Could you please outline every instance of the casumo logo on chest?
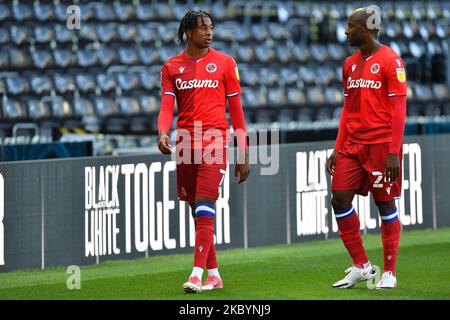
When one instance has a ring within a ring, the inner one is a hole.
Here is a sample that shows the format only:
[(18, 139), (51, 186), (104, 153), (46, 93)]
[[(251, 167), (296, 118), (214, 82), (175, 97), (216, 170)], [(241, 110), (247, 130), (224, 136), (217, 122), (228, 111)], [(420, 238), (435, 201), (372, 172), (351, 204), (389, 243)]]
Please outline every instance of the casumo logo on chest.
[(178, 90), (184, 90), (196, 88), (217, 88), (219, 85), (219, 80), (205, 79), (206, 80), (191, 79), (193, 80), (183, 81), (182, 79), (178, 78), (175, 82), (176, 86)]
[(347, 87), (348, 89), (355, 88), (363, 88), (380, 89), (382, 85), (381, 82), (382, 81), (369, 80), (363, 79), (361, 78), (356, 80), (349, 77), (347, 80)]

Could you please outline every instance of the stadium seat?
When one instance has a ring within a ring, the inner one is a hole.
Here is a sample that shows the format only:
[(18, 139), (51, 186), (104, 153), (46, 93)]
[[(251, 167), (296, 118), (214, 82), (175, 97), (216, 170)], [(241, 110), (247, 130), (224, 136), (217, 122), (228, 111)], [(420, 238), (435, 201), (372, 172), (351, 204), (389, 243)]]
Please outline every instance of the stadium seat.
[(72, 42), (76, 38), (76, 34), (72, 31), (68, 29), (65, 25), (55, 24), (54, 27), (54, 33), (53, 33), (55, 37), (54, 40), (58, 43), (63, 43)]
[(47, 43), (51, 42), (54, 38), (54, 29), (48, 26), (37, 26), (34, 30), (34, 38), (37, 43)]
[(117, 30), (117, 25), (114, 23), (100, 23), (96, 25), (97, 35), (99, 40), (103, 43), (108, 43), (112, 41), (114, 41), (118, 39)]
[(324, 90), (325, 98), (325, 102), (329, 105), (338, 105), (342, 103), (343, 103), (344, 98), (342, 89), (339, 87), (326, 87)]
[(50, 119), (52, 116), (51, 110), (48, 104), (43, 103), (41, 100), (35, 99), (28, 99), (27, 102), (28, 112), (31, 119), (35, 120), (46, 119)]
[(288, 122), (295, 121), (295, 111), (291, 109), (282, 109), (277, 113), (278, 117), (277, 120), (280, 122)]
[(130, 20), (134, 18), (135, 14), (134, 6), (133, 5), (129, 3), (125, 3), (116, 1), (113, 5), (114, 12), (117, 18), (121, 21), (126, 21)]
[(46, 76), (34, 75), (32, 79), (31, 80), (31, 90), (37, 95), (47, 94), (50, 93), (53, 88), (52, 82), (50, 78)]
[(34, 66), (40, 69), (44, 69), (53, 67), (54, 66), (54, 62), (53, 58), (52, 53), (50, 50), (46, 49), (35, 49), (32, 47), (31, 51), (31, 55), (33, 62)]
[(54, 19), (55, 17), (55, 12), (53, 7), (52, 4), (48, 3), (34, 2), (34, 16), (40, 21), (49, 21)]
[(325, 103), (325, 98), (322, 87), (317, 87), (310, 87), (306, 88), (306, 94), (308, 102), (309, 102), (312, 104), (321, 104)]
[(324, 45), (320, 44), (313, 44), (311, 47), (311, 55), (314, 60), (320, 63), (323, 63), (329, 60), (328, 50), (327, 49)]
[(156, 15), (159, 19), (167, 21), (171, 21), (175, 20), (175, 16), (173, 8), (169, 3), (165, 3), (161, 2), (163, 3), (152, 3), (152, 10), (156, 10)]
[(155, 16), (155, 11), (152, 10), (152, 7), (150, 3), (139, 3), (136, 7), (135, 12), (136, 18), (142, 21), (148, 21), (152, 20)]
[(255, 119), (255, 123), (269, 123), (273, 122), (274, 119), (273, 118), (274, 113), (273, 110), (269, 109), (264, 109), (262, 110), (258, 110), (256, 113)]
[(273, 46), (266, 43), (263, 43), (258, 46), (255, 47), (255, 55), (258, 61), (265, 64), (266, 63), (271, 63), (275, 61), (276, 59), (276, 52), (274, 47)]
[(96, 112), (96, 114), (102, 117), (112, 116), (120, 114), (120, 110), (117, 104), (113, 99), (102, 97), (96, 97), (94, 101), (95, 108)]
[(250, 30), (250, 36), (253, 41), (261, 42), (269, 38), (270, 36), (266, 25), (260, 24), (253, 24), (249, 26)]
[(116, 19), (116, 17), (113, 9), (110, 3), (102, 2), (95, 2), (87, 4), (92, 5), (95, 11), (95, 18), (101, 21), (111, 21)]
[(157, 64), (159, 60), (159, 52), (155, 47), (149, 46), (142, 46), (144, 47), (139, 47), (137, 48), (140, 61), (142, 64), (147, 65)]
[(93, 42), (97, 40), (98, 39), (97, 34), (97, 24), (91, 23), (84, 23), (82, 27), (78, 32), (78, 39), (81, 41), (89, 42)]
[(279, 45), (275, 47), (276, 55), (276, 60), (277, 60), (282, 63), (285, 64), (289, 63), (293, 61), (293, 56), (292, 52), (289, 47), (283, 45)]
[(31, 57), (28, 51), (29, 50), (15, 49), (17, 48), (12, 48), (7, 51), (9, 51), (10, 65), (13, 67), (20, 69), (31, 67), (32, 63)]
[(12, 14), (10, 8), (7, 4), (3, 3), (0, 3), (0, 21), (3, 21), (8, 20), (12, 18)]
[(17, 120), (24, 119), (28, 117), (26, 107), (23, 103), (17, 100), (8, 99), (3, 105), (3, 118), (13, 120)]
[(259, 69), (259, 76), (261, 80), (261, 83), (266, 86), (279, 86), (279, 84), (281, 80), (276, 66), (272, 66), (270, 67), (263, 67)]
[(160, 74), (156, 75), (149, 72), (138, 72), (139, 81), (140, 83), (140, 87), (141, 87), (147, 90), (151, 90), (159, 87), (160, 85)]
[(140, 110), (145, 114), (155, 114), (159, 112), (160, 104), (159, 100), (154, 96), (148, 95), (141, 95), (137, 97), (140, 105)]
[(311, 59), (311, 55), (310, 51), (306, 45), (300, 44), (295, 44), (292, 50), (293, 55), (297, 62), (303, 63), (302, 64)]
[(76, 64), (76, 60), (75, 56), (70, 49), (60, 48), (53, 50), (53, 56), (56, 66), (60, 67), (61, 68), (66, 68), (70, 66), (74, 66)]
[(13, 15), (14, 19), (17, 21), (23, 21), (32, 20), (34, 17), (34, 13), (33, 8), (31, 3), (28, 3), (22, 2), (20, 3), (13, 3), (12, 7)]
[(119, 24), (117, 29), (118, 37), (121, 41), (125, 42), (134, 41), (136, 38), (137, 34), (137, 30), (135, 26), (128, 24)]
[(317, 110), (316, 119), (314, 120), (318, 121), (322, 121), (329, 120), (333, 119), (333, 109), (332, 109), (328, 107), (322, 107)]
[(92, 101), (88, 100), (89, 99), (79, 98), (81, 99), (76, 99), (74, 105), (74, 109), (75, 115), (80, 116), (95, 116), (95, 112), (94, 107)]
[(306, 104), (306, 97), (302, 89), (296, 88), (287, 88), (287, 99), (288, 103), (297, 106), (301, 106), (305, 104)]
[(149, 43), (153, 43), (157, 41), (159, 39), (158, 34), (158, 24), (157, 24), (153, 22), (148, 22), (150, 23), (143, 24), (139, 24), (137, 27), (137, 32), (139, 36), (140, 41), (142, 42)]
[(106, 47), (102, 47), (97, 50), (97, 56), (100, 63), (103, 67), (109, 66), (118, 62), (118, 57), (117, 53), (114, 48)]
[(137, 53), (135, 49), (131, 47), (120, 47), (118, 50), (119, 60), (122, 64), (129, 65), (134, 65), (138, 63), (139, 62), (139, 58)]
[(74, 112), (73, 112), (71, 103), (66, 99), (58, 96), (56, 97), (51, 99), (51, 101), (52, 115), (57, 118), (73, 118), (74, 116)]
[(95, 92), (96, 87), (96, 83), (94, 77), (94, 76), (86, 74), (77, 74), (75, 77), (76, 86), (79, 92), (84, 93), (90, 93)]
[(97, 78), (97, 84), (102, 91), (105, 92), (115, 91), (117, 86), (117, 85), (116, 81), (114, 77), (108, 74), (98, 74), (96, 78)]
[(434, 96), (436, 100), (443, 101), (448, 101), (450, 98), (449, 89), (445, 84), (441, 83), (437, 83), (432, 85), (432, 91)]
[(249, 63), (253, 61), (254, 61), (255, 54), (253, 48), (253, 46), (247, 45), (241, 45), (237, 50), (237, 58), (239, 62)]
[(141, 113), (139, 103), (137, 99), (136, 98), (128, 97), (119, 97), (117, 100), (118, 106), (119, 104), (121, 114), (128, 116), (138, 115)]
[(14, 95), (17, 95), (26, 94), (29, 92), (30, 86), (27, 78), (20, 76), (15, 76), (11, 77), (7, 77), (6, 80), (6, 89), (7, 93)]
[(250, 108), (254, 108), (261, 107), (267, 105), (267, 99), (264, 91), (266, 91), (261, 87), (254, 87), (256, 88), (248, 87), (243, 87), (242, 89), (242, 93), (243, 105)]
[(271, 38), (275, 40), (276, 41), (281, 41), (286, 40), (290, 38), (290, 35), (288, 29), (286, 28), (281, 24), (271, 22), (273, 23), (269, 23), (268, 28), (268, 32)]
[(76, 88), (75, 85), (74, 79), (71, 75), (63, 74), (55, 74), (54, 77), (54, 86), (56, 90), (57, 93), (61, 94), (65, 94), (69, 92), (74, 92)]
[(8, 29), (4, 28), (0, 28), (0, 44), (3, 45), (7, 44), (11, 42), (11, 38)]
[(293, 66), (288, 66), (281, 68), (279, 75), (280, 79), (280, 82), (282, 82), (287, 86), (297, 86), (299, 80), (297, 70), (295, 65), (291, 65)]
[(297, 116), (297, 121), (300, 122), (309, 122), (313, 121), (313, 109), (304, 107), (299, 109)]
[(21, 26), (13, 25), (10, 30), (11, 34), (11, 37), (13, 41), (16, 45), (20, 45), (24, 43), (29, 43), (33, 37), (33, 34), (31, 29), (26, 26)]
[(162, 24), (162, 23), (158, 25), (159, 40), (166, 44), (173, 43), (175, 42), (178, 37), (178, 32), (179, 22), (170, 22)]
[(138, 75), (136, 74), (125, 72), (119, 72), (121, 73), (117, 73), (117, 82), (122, 90), (127, 91), (135, 90), (140, 88), (140, 83)]
[(287, 103), (286, 99), (286, 95), (285, 91), (283, 87), (276, 87), (268, 89), (267, 100), (268, 101), (268, 105), (272, 107), (282, 106), (286, 104)]
[(84, 49), (79, 49), (77, 52), (77, 61), (79, 66), (84, 67), (88, 67), (97, 65), (98, 61), (97, 51), (95, 49), (91, 48), (82, 48)]

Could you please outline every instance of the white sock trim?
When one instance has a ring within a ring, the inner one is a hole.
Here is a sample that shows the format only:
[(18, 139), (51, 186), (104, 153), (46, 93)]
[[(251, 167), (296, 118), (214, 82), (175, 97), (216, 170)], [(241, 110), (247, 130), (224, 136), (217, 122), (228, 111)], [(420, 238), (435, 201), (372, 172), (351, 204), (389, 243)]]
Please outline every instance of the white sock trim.
[(202, 280), (203, 270), (202, 268), (198, 267), (193, 267), (193, 270), (190, 277), (195, 276), (196, 276), (201, 280)]
[(219, 273), (218, 268), (213, 268), (215, 269), (208, 269), (208, 275), (211, 275), (216, 277), (221, 278)]

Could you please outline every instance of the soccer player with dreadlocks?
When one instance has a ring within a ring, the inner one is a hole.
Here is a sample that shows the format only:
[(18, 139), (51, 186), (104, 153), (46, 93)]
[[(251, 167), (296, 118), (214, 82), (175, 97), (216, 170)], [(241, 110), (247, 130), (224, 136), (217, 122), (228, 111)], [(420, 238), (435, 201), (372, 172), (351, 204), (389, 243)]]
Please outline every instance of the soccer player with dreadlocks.
[[(211, 48), (214, 25), (212, 17), (208, 13), (201, 11), (190, 11), (182, 18), (177, 35), (181, 43), (186, 36), (187, 45), (184, 51), (165, 62), (162, 68), (161, 78), (162, 86), (161, 108), (158, 119), (159, 149), (164, 154), (172, 154), (169, 135), (173, 118), (175, 98), (178, 106), (177, 137), (176, 155), (177, 159), (177, 190), (180, 200), (188, 202), (191, 208), (195, 223), (196, 236), (195, 241), (193, 270), (187, 282), (182, 285), (186, 293), (196, 293), (206, 290), (219, 289), (224, 286), (218, 270), (214, 238), (215, 205), (219, 195), (219, 189), (225, 177), (227, 165), (227, 145), (229, 138), (228, 132), (229, 126), (226, 116), (226, 106), (227, 100), (231, 122), (236, 133), (239, 156), (235, 170), (235, 176), (240, 184), (246, 180), (250, 172), (247, 152), (245, 120), (240, 100), (240, 87), (238, 69), (232, 57)], [(214, 144), (215, 161), (209, 161), (206, 150), (210, 144)], [(207, 280), (202, 284), (202, 277), (205, 266), (208, 270)], [(192, 161), (191, 155), (196, 159), (198, 154), (202, 155), (200, 161)], [(220, 133), (211, 140), (211, 130)], [(181, 131), (189, 133), (187, 140), (185, 134), (180, 134)]]

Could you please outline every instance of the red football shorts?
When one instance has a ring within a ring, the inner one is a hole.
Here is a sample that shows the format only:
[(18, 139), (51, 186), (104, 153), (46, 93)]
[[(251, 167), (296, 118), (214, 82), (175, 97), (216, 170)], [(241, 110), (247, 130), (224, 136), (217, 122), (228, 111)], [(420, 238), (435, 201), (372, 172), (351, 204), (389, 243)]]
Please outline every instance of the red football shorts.
[(400, 176), (393, 183), (385, 181), (384, 170), (385, 172), (385, 164), (389, 151), (390, 143), (372, 144), (361, 144), (346, 142), (341, 151), (337, 154), (334, 173), (332, 179), (331, 190), (355, 190), (357, 194), (367, 196), (369, 190), (372, 194), (375, 201), (386, 202), (393, 200), (401, 195), (402, 187), (402, 148), (399, 153), (400, 165)]
[(219, 190), (226, 174), (227, 162), (227, 147), (223, 145), (223, 147), (210, 154), (205, 154), (205, 149), (186, 149), (182, 152), (190, 152), (192, 161), (186, 163), (186, 161), (182, 162), (178, 160), (180, 156), (183, 156), (183, 153), (177, 154), (177, 190), (179, 199), (187, 202), (191, 204), (195, 203), (196, 196), (209, 198), (218, 200), (219, 194)]

